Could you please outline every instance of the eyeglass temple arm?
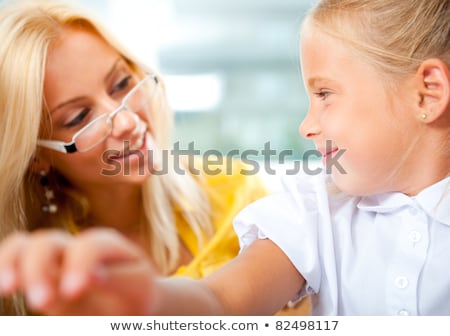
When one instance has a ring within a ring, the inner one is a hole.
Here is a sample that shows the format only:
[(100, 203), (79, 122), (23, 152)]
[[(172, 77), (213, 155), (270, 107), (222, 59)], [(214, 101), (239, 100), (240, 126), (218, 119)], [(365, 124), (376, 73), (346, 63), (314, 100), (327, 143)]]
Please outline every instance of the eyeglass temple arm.
[(59, 142), (52, 140), (40, 140), (40, 138), (37, 142), (38, 145), (45, 147), (64, 153), (68, 153), (68, 154), (72, 153), (77, 152), (77, 149), (75, 143), (69, 143)]

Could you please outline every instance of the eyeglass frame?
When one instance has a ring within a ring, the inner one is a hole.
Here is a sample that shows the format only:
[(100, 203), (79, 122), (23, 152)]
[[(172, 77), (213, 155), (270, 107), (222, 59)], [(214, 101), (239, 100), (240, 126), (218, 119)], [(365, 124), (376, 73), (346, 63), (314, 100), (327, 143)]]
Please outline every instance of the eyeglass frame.
[[(109, 135), (106, 136), (103, 140), (84, 151), (79, 151), (76, 146), (75, 142), (77, 138), (85, 131), (100, 119), (105, 117), (105, 113), (98, 116), (83, 127), (74, 134), (70, 142), (66, 142), (57, 140), (51, 140), (37, 139), (37, 145), (43, 147), (47, 148), (66, 154), (71, 154), (77, 152), (83, 153), (88, 151), (94, 148), (105, 140)], [(121, 111), (128, 108), (127, 104), (127, 100), (141, 88), (148, 79), (153, 79), (157, 85), (159, 82), (157, 75), (153, 73), (147, 72), (146, 73), (145, 77), (140, 80), (125, 96), (118, 107), (112, 111), (106, 114), (107, 116), (107, 122), (112, 123), (114, 117)]]

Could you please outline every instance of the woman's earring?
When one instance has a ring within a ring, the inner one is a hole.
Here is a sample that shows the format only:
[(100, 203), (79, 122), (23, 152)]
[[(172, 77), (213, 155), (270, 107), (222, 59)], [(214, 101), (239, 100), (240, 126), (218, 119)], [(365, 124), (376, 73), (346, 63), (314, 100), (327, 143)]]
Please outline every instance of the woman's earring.
[(426, 112), (422, 112), (420, 115), (420, 118), (423, 120), (425, 120), (427, 117), (428, 116)]
[(40, 173), (41, 179), (40, 177), (40, 182), (44, 190), (44, 194), (46, 199), (46, 203), (41, 206), (41, 211), (48, 213), (56, 213), (58, 210), (58, 206), (53, 202), (55, 197), (54, 198), (54, 193), (52, 189), (50, 189), (49, 185), (49, 181), (46, 170), (41, 170)]

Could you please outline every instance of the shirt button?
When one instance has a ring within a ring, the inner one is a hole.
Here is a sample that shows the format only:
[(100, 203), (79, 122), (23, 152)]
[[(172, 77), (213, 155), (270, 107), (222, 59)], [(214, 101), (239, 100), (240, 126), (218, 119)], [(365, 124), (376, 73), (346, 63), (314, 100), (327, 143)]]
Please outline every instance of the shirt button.
[(397, 276), (395, 280), (395, 286), (398, 288), (403, 289), (407, 287), (408, 285), (408, 279), (406, 277), (402, 276)]
[(403, 309), (401, 310), (399, 310), (397, 314), (400, 316), (408, 316), (409, 314), (409, 312), (407, 310)]
[(422, 237), (421, 233), (417, 231), (411, 231), (408, 236), (410, 241), (414, 243), (416, 243), (420, 241)]

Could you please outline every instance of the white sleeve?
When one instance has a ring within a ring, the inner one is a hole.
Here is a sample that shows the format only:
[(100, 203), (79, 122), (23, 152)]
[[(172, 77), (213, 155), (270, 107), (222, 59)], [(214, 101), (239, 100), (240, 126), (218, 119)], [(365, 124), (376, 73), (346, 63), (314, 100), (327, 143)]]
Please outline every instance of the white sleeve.
[(271, 240), (283, 251), (306, 281), (305, 288), (299, 290), (299, 295), (295, 299), (307, 294), (318, 293), (321, 282), (321, 266), (318, 237), (318, 223), (319, 219), (318, 210), (318, 199), (317, 188), (324, 180), (317, 177), (308, 176), (306, 182), (292, 178), (286, 185), (286, 191), (266, 197), (250, 205), (240, 212), (233, 223), (240, 240), (241, 251), (257, 239), (267, 238)]

